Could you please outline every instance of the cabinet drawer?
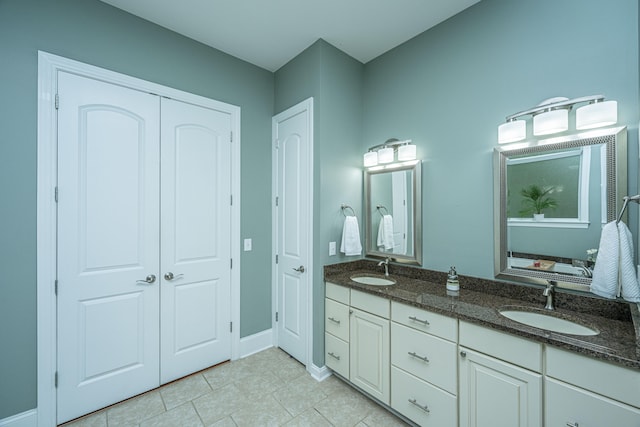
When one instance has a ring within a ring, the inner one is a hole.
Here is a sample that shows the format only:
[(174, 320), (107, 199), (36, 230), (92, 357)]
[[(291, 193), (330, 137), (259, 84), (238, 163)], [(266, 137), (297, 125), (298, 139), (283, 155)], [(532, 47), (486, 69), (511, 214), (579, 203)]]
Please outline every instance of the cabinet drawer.
[(392, 304), (392, 321), (400, 323), (412, 328), (432, 334), (451, 341), (457, 341), (458, 333), (457, 320), (453, 318), (437, 314), (415, 307), (404, 304), (398, 303), (394, 301)]
[(349, 379), (349, 344), (346, 342), (341, 340), (330, 334), (325, 333), (325, 362), (328, 367), (346, 379)]
[(391, 324), (391, 363), (396, 366), (455, 395), (457, 391), (457, 347), (455, 343), (394, 323)]
[(547, 379), (545, 386), (545, 426), (578, 426), (582, 427), (599, 426), (632, 427), (640, 427), (640, 410), (631, 407), (561, 382), (551, 379)]
[(351, 306), (358, 308), (363, 311), (388, 319), (389, 319), (390, 307), (390, 301), (384, 298), (375, 296), (370, 294), (355, 290), (351, 290)]
[(640, 371), (634, 370), (570, 352), (547, 346), (546, 356), (547, 360), (546, 371), (548, 376), (561, 380), (634, 406), (640, 408)]
[(525, 368), (540, 373), (542, 370), (542, 344), (531, 341), (508, 334), (500, 332), (473, 324), (461, 321), (459, 333), (460, 335), (459, 342), (461, 346), (474, 349), (497, 358)]
[(416, 423), (421, 426), (446, 427), (453, 427), (458, 426), (457, 405), (455, 396), (449, 394), (395, 367), (391, 367), (391, 378), (392, 390), (391, 407)]
[(350, 301), (350, 289), (346, 287), (338, 285), (329, 282), (325, 282), (325, 296), (334, 300), (340, 302), (344, 304), (349, 305)]
[(348, 306), (335, 301), (331, 299), (325, 298), (325, 332), (329, 333), (347, 342), (349, 341), (349, 308)]

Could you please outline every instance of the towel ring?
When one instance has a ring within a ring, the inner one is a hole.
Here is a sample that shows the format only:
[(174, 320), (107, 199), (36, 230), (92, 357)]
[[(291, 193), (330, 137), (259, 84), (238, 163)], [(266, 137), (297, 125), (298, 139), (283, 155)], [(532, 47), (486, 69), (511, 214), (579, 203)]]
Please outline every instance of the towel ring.
[(619, 223), (626, 209), (629, 202), (632, 201), (640, 204), (640, 195), (635, 195), (637, 196), (625, 196), (623, 199), (623, 205), (619, 213), (616, 222), (617, 225)]
[[(379, 214), (380, 214), (383, 218), (385, 214), (388, 215), (388, 211), (386, 207), (382, 205), (377, 205), (376, 208)], [(384, 210), (384, 213), (381, 211)]]
[(350, 210), (352, 214), (351, 216), (356, 216), (354, 209), (350, 206), (345, 204), (342, 204), (341, 207), (342, 212), (345, 217), (349, 216), (345, 212), (345, 210)]

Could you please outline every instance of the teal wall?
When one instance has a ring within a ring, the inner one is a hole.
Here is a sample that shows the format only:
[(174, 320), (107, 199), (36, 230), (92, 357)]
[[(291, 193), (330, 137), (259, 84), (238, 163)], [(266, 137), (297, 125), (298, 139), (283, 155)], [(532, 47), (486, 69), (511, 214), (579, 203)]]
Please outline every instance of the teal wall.
[(242, 159), (242, 206), (241, 237), (253, 237), (253, 252), (242, 252), (241, 263), (252, 267), (243, 269), (241, 276), (241, 337), (269, 328), (271, 316), (271, 243), (270, 190), (271, 165), (263, 160), (270, 157), (271, 121), (273, 106), (274, 77), (272, 73), (195, 42), (95, 0), (17, 1), (0, 0), (0, 53), (2, 57), (0, 76), (2, 99), (0, 103), (0, 201), (0, 269), (3, 273), (0, 285), (0, 421), (4, 418), (36, 407), (36, 141), (37, 103), (37, 51), (41, 50), (232, 104), (241, 106)]
[[(324, 365), (324, 285), (322, 268), (325, 264), (341, 262), (360, 257), (347, 257), (339, 252), (344, 217), (339, 206), (344, 203), (353, 207), (358, 217), (362, 234), (363, 230), (362, 215), (362, 175), (360, 146), (362, 122), (362, 97), (363, 65), (324, 41), (319, 40), (275, 73), (275, 112), (280, 112), (309, 97), (314, 97), (314, 163), (313, 232), (314, 246), (313, 297), (314, 301), (313, 324), (314, 337), (313, 362), (318, 366)], [(331, 240), (337, 243), (338, 255), (330, 257), (327, 252)]]
[[(576, 97), (599, 94), (618, 101), (619, 123), (628, 126), (629, 194), (637, 194), (638, 124), (638, 0), (620, 0), (609, 2), (598, 0), (540, 0), (536, 1), (484, 0), (456, 16), (368, 63), (365, 67), (364, 108), (362, 152), (374, 141), (383, 141), (390, 137), (411, 138), (418, 146), (418, 156), (423, 159), (423, 267), (445, 272), (450, 265), (456, 265), (460, 274), (493, 279), (493, 181), (492, 150), (497, 144), (497, 127), (507, 115), (530, 108), (545, 99), (556, 96)], [(629, 224), (637, 237), (637, 210), (631, 207)]]

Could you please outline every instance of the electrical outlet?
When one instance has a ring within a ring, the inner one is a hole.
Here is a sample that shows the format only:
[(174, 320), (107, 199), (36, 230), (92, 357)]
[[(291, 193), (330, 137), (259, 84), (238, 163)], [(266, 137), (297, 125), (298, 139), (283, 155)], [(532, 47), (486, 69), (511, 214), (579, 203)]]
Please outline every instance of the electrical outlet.
[(329, 256), (333, 256), (336, 255), (336, 242), (329, 242)]
[(244, 251), (251, 251), (252, 249), (252, 239), (250, 238), (246, 238), (248, 239), (244, 239)]

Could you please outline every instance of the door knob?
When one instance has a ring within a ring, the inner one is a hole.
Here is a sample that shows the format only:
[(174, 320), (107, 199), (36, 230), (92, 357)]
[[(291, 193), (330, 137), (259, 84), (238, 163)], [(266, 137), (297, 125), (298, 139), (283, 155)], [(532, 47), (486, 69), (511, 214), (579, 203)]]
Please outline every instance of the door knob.
[(301, 273), (304, 273), (305, 269), (304, 266), (301, 265), (299, 268), (293, 268), (293, 270)]
[(138, 280), (135, 282), (140, 283), (144, 283), (151, 284), (155, 282), (156, 278), (156, 276), (152, 274), (151, 274), (147, 276), (146, 277), (144, 280)]
[(175, 275), (171, 272), (167, 272), (164, 276), (165, 279), (169, 281), (175, 279), (177, 279), (183, 276), (183, 274), (179, 274)]

